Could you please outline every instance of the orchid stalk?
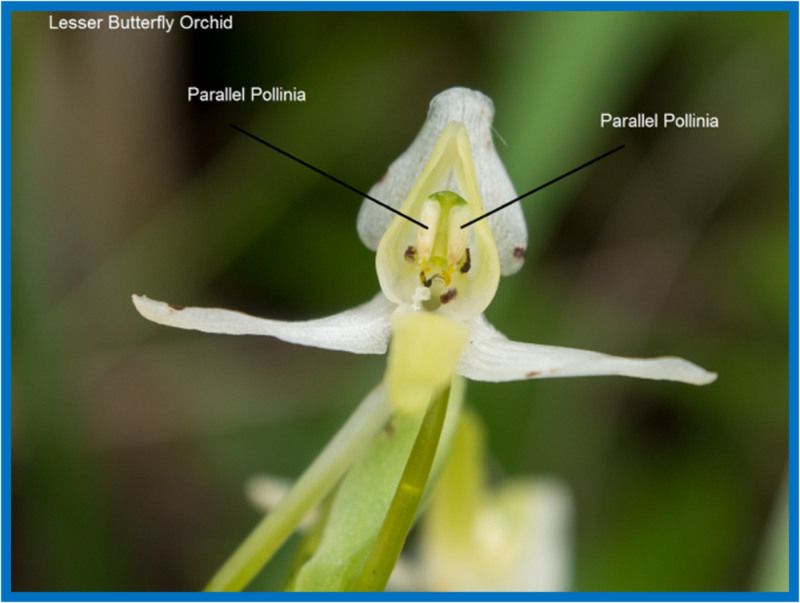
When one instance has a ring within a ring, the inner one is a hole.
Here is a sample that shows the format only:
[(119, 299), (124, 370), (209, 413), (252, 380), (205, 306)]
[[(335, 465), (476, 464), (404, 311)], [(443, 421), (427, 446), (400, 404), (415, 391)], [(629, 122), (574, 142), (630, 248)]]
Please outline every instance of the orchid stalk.
[[(408, 464), (415, 460), (422, 460), (419, 455), (414, 460), (414, 446), (423, 422), (423, 413), (395, 414), (385, 430), (376, 435), (369, 447), (344, 478), (332, 504), (323, 536), (311, 559), (302, 567), (294, 581), (293, 589), (299, 591), (338, 591), (351, 590), (376, 543), (388, 516)], [(441, 431), (438, 448), (428, 449), (427, 453), (436, 452), (430, 472), (431, 477), (422, 499), (423, 505), (431, 493), (431, 486), (442, 471), (458, 425), (464, 398), (464, 378), (457, 377), (452, 382), (447, 403), (447, 411)]]
[(386, 587), (417, 513), (431, 472), (447, 412), (450, 392), (448, 388), (435, 399), (431, 401), (415, 440), (413, 448), (398, 485), (390, 507), (371, 551), (352, 590), (357, 591), (382, 591)]
[(291, 534), (308, 512), (320, 502), (383, 426), (390, 417), (381, 385), (369, 395), (275, 509), (262, 520), (207, 585), (206, 591), (239, 591), (247, 585)]
[[(376, 253), (376, 267), (382, 291), (366, 304), (326, 318), (299, 322), (268, 320), (225, 309), (180, 307), (134, 295), (135, 308), (146, 318), (159, 324), (211, 333), (269, 335), (291, 343), (362, 354), (388, 354), (385, 389), (378, 390), (385, 416), (376, 411), (357, 433), (359, 446), (344, 447), (348, 426), (335, 439), (340, 446), (325, 451), (304, 476), (234, 555), (236, 572), (226, 565), (210, 586), (211, 590), (240, 589), (314, 504), (318, 503), (357, 457), (356, 449), (379, 430), (379, 419), (409, 426), (403, 444), (393, 444), (394, 456), (392, 494), (404, 467), (421, 459), (409, 459), (409, 451), (429, 404), (451, 387), (456, 376), (487, 382), (595, 375), (616, 375), (677, 381), (698, 385), (711, 383), (717, 376), (681, 358), (632, 359), (568, 348), (513, 342), (489, 325), (483, 314), (495, 295), (501, 276), (515, 273), (523, 265), (528, 233), (519, 203), (465, 228), (461, 226), (518, 196), (493, 145), (491, 127), (494, 111), (491, 99), (476, 91), (456, 87), (435, 96), (420, 134), (368, 194), (422, 224), (425, 229), (364, 199), (356, 226), (363, 242)], [(378, 534), (370, 532), (357, 557), (348, 557), (350, 564), (361, 563)], [(349, 473), (336, 497), (347, 496)], [(310, 576), (304, 567), (296, 584), (301, 584)], [(350, 588), (353, 584), (345, 579), (336, 588)], [(330, 516), (335, 517), (338, 502), (334, 500)], [(338, 449), (335, 464), (329, 458)], [(448, 417), (454, 413), (452, 397)], [(358, 476), (358, 464), (351, 470)]]

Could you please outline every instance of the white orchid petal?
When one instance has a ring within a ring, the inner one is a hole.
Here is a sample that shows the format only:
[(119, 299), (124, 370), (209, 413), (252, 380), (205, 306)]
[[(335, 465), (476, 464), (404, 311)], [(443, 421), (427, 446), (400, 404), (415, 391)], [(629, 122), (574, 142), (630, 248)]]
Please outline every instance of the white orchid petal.
[(142, 296), (133, 295), (133, 302), (142, 316), (156, 323), (179, 328), (214, 333), (237, 335), (261, 335), (272, 336), (287, 342), (326, 349), (344, 351), (361, 354), (382, 354), (386, 352), (391, 334), (390, 314), (396, 306), (380, 293), (369, 302), (338, 314), (315, 320), (291, 322), (258, 318), (235, 311), (213, 308), (177, 307)]
[[(392, 163), (384, 177), (370, 189), (369, 195), (398, 210), (420, 177), (442, 132), (451, 121), (463, 123), (467, 130), (478, 187), (485, 211), (489, 211), (518, 196), (494, 147), (491, 128), (494, 111), (492, 101), (482, 93), (464, 88), (452, 88), (437, 95), (431, 102), (427, 118), (419, 134), (408, 149)], [(512, 274), (522, 266), (527, 242), (527, 230), (521, 206), (516, 204), (488, 218), (489, 225), (498, 248), (502, 275)], [(365, 199), (359, 212), (357, 224), (359, 235), (368, 248), (375, 250), (394, 217), (391, 212)]]
[(538, 378), (614, 375), (660, 380), (669, 380), (701, 385), (713, 382), (717, 376), (686, 360), (675, 357), (665, 357), (650, 359), (623, 358), (590, 351), (551, 346), (513, 342), (497, 331), (481, 315), (470, 322), (471, 337), (457, 369), (458, 373), (468, 378), (479, 381), (499, 382)]

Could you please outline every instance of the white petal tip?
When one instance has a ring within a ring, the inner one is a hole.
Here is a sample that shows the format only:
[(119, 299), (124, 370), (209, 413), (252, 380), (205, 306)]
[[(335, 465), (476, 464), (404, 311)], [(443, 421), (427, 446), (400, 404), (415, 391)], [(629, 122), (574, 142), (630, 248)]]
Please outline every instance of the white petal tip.
[(707, 371), (694, 363), (674, 356), (645, 359), (618, 357), (591, 351), (551, 346), (513, 342), (494, 329), (482, 315), (470, 322), (471, 340), (458, 367), (459, 374), (477, 381), (496, 382), (561, 377), (622, 376), (646, 379), (675, 381), (695, 385), (708, 385), (717, 379), (717, 373)]
[(697, 380), (690, 383), (697, 385), (707, 385), (712, 383), (717, 380), (718, 375), (717, 373), (706, 371), (697, 367), (702, 373), (698, 375)]
[(282, 321), (258, 318), (239, 312), (217, 308), (187, 307), (176, 306), (133, 294), (132, 299), (138, 312), (145, 318), (156, 323), (177, 328), (217, 334), (271, 336), (290, 343), (362, 354), (385, 354), (391, 332), (390, 315), (395, 306), (380, 293), (369, 302), (355, 308), (324, 318), (305, 321)]
[(169, 324), (165, 322), (166, 318), (184, 309), (178, 306), (173, 306), (169, 304), (151, 299), (145, 296), (141, 296), (133, 294), (132, 300), (138, 312), (145, 318), (151, 321), (161, 324)]
[(710, 372), (691, 362), (677, 357), (661, 357), (663, 358), (645, 359), (640, 361), (641, 364), (628, 374), (629, 376), (647, 378), (658, 380), (668, 380), (700, 386), (709, 384), (715, 381), (718, 375), (714, 372)]

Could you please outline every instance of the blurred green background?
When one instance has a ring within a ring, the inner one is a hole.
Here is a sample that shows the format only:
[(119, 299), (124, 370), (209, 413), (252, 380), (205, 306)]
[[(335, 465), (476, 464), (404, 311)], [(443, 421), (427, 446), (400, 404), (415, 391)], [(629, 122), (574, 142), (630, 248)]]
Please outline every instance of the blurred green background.
[[(532, 240), (524, 270), (504, 280), (487, 316), (509, 338), (635, 356), (679, 355), (721, 375), (707, 388), (613, 377), (469, 385), (468, 398), (487, 423), (494, 475), (555, 475), (575, 492), (575, 590), (741, 590), (784, 587), (780, 550), (777, 565), (763, 565), (788, 460), (788, 168), (788, 13), (702, 12), (642, 13), (296, 13), (235, 13), (233, 32), (48, 31), (46, 12), (12, 14), (12, 589), (16, 590), (191, 590), (200, 588), (260, 517), (244, 500), (244, 481), (256, 472), (295, 477), (302, 471), (382, 374), (384, 359), (297, 347), (273, 339), (217, 336), (158, 327), (139, 317), (129, 299), (133, 292), (183, 305), (215, 305), (282, 319), (321, 317), (366, 301), (378, 290), (373, 257), (354, 232), (359, 197), (230, 129), (233, 122), (365, 191), (416, 136), (433, 95), (455, 84), (480, 89), (495, 101), (499, 151), (519, 192), (527, 191), (624, 142), (627, 149), (523, 201)], [(281, 86), (306, 90), (306, 103), (187, 103), (186, 86)], [(600, 112), (622, 115), (695, 112), (719, 117), (719, 129), (616, 130), (599, 127)], [(277, 588), (280, 567), (267, 571), (255, 587)]]

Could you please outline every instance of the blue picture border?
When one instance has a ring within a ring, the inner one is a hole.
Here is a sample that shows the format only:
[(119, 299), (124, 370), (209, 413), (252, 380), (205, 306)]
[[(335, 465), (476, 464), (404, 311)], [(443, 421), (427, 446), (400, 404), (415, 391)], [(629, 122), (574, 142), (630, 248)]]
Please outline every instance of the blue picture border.
[[(299, 0), (295, 2), (226, 2), (224, 12), (274, 10), (331, 11), (370, 11), (381, 10), (428, 11), (437, 10), (468, 11), (593, 10), (726, 11), (786, 11), (790, 13), (789, 24), (790, 46), (789, 190), (790, 266), (790, 335), (789, 339), (790, 395), (790, 431), (795, 431), (797, 386), (794, 376), (800, 369), (797, 356), (798, 342), (798, 328), (793, 315), (797, 301), (798, 229), (800, 219), (796, 206), (796, 174), (799, 167), (797, 153), (799, 132), (794, 114), (797, 109), (798, 87), (797, 66), (800, 62), (800, 49), (797, 42), (799, 3), (795, 1), (729, 2), (633, 2), (629, 1), (601, 2), (578, 1), (558, 3), (502, 0), (489, 3), (472, 0), (423, 2), (419, 0), (372, 3), (361, 0), (324, 1), (314, 0)], [(4, 317), (0, 353), (2, 388), (2, 431), (7, 442), (2, 448), (2, 495), (1, 499), (3, 526), (0, 553), (0, 602), (61, 600), (78, 601), (107, 599), (137, 601), (146, 596), (151, 600), (184, 600), (206, 596), (200, 593), (11, 593), (11, 250), (11, 176), (12, 172), (11, 141), (11, 13), (14, 9), (60, 11), (74, 9), (61, 2), (52, 2), (43, 7), (38, 4), (24, 6), (20, 3), (2, 16), (5, 59), (2, 64), (4, 93), (2, 97), (3, 109), (7, 116), (3, 123), (4, 155), (2, 210), (0, 217), (0, 239), (2, 246), (0, 269), (0, 314)], [(125, 2), (113, 10), (160, 11), (213, 11), (219, 13), (219, 3), (194, 2), (189, 5), (160, 5), (149, 2), (132, 4)], [(666, 600), (681, 597), (750, 597), (789, 596), (761, 593), (648, 593), (647, 598)], [(638, 599), (641, 594), (571, 593), (553, 596)], [(790, 445), (790, 491), (797, 468), (796, 448)], [(315, 596), (278, 593), (239, 593), (246, 597), (279, 596)], [(422, 596), (434, 598), (436, 594), (394, 594), (388, 596), (407, 598)], [(81, 10), (105, 10), (94, 2), (82, 5)], [(543, 596), (538, 593), (510, 595), (516, 597)], [(482, 595), (459, 595), (454, 596), (472, 598)], [(790, 508), (793, 513), (795, 505), (790, 496)]]

